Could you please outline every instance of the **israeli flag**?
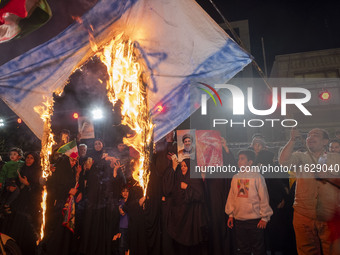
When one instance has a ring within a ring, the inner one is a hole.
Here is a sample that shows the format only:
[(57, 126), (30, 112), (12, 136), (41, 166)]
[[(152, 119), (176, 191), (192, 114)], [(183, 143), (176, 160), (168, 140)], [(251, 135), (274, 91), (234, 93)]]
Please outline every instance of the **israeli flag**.
[[(45, 97), (52, 98), (53, 92), (63, 88), (73, 71), (81, 66), (86, 60), (95, 54), (90, 48), (89, 31), (93, 34), (96, 44), (100, 47), (122, 32), (135, 42), (145, 61), (151, 77), (148, 87), (148, 100), (153, 121), (155, 125), (155, 134), (154, 141), (158, 140), (190, 116), (194, 110), (192, 104), (195, 100), (190, 99), (190, 86), (202, 82), (210, 84), (225, 83), (252, 61), (251, 56), (240, 48), (209, 16), (194, 0), (100, 0), (91, 10), (81, 17), (81, 22), (76, 22), (54, 38), (14, 59), (0, 67), (0, 96), (3, 100), (27, 125), (41, 139), (43, 132), (43, 122), (33, 108), (45, 101)], [(158, 112), (159, 103), (163, 106), (165, 111)]]

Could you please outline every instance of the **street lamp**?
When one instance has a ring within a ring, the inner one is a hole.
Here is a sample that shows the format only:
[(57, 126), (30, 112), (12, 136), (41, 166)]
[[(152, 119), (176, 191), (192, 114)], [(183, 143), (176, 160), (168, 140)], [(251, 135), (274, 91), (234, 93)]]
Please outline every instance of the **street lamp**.
[(324, 101), (328, 101), (329, 100), (331, 96), (329, 92), (328, 91), (328, 90), (323, 89), (323, 90), (319, 92), (319, 98)]
[(93, 110), (92, 111), (92, 116), (94, 120), (98, 120), (103, 118), (104, 117), (102, 109), (97, 108)]
[(79, 118), (79, 114), (76, 112), (74, 112), (72, 116), (73, 116), (74, 119), (78, 119)]

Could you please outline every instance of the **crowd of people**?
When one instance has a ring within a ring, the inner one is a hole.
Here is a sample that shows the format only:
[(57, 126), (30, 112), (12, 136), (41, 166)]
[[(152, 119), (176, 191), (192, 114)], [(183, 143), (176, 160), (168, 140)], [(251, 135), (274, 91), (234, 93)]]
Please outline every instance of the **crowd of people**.
[[(294, 128), (288, 141), (277, 156), (267, 147), (263, 135), (254, 135), (250, 146), (233, 155), (225, 139), (221, 138), (224, 165), (233, 165), (241, 169), (231, 178), (190, 178), (190, 166), (197, 165), (191, 135), (183, 136), (184, 151), (178, 152), (174, 130), (155, 144), (150, 166), (149, 183), (146, 194), (132, 176), (134, 163), (138, 158), (138, 153), (121, 142), (109, 149), (100, 138), (94, 139), (92, 149), (85, 143), (78, 143), (78, 153), (62, 154), (57, 151), (70, 142), (69, 130), (62, 130), (58, 143), (52, 148), (51, 163), (51, 175), (47, 180), (43, 179), (39, 155), (35, 152), (24, 152), (16, 147), (9, 151), (9, 161), (5, 162), (0, 159), (0, 231), (14, 238), (24, 254), (53, 254), (140, 255), (149, 254), (160, 255), (203, 254), (273, 254), (340, 254), (340, 178), (339, 168), (340, 164), (340, 138), (331, 140), (325, 130), (316, 128), (307, 133), (305, 150), (296, 151), (296, 142), (301, 139), (301, 134)], [(245, 167), (279, 164), (305, 170), (292, 172), (284, 178), (267, 178), (259, 173), (242, 171)], [(44, 239), (37, 243), (40, 237), (41, 211), (40, 205), (43, 186), (47, 189), (47, 206)], [(327, 171), (309, 171), (313, 165), (327, 165)]]

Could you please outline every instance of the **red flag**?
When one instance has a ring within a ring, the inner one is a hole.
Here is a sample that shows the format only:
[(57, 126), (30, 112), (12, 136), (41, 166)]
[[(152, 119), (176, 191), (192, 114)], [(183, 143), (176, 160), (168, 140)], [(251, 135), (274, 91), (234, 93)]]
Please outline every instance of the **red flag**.
[(4, 16), (7, 13), (9, 13), (17, 15), (18, 17), (25, 18), (27, 15), (28, 14), (26, 8), (26, 0), (12, 0), (4, 6), (4, 7), (0, 9), (0, 25), (4, 24), (5, 23)]

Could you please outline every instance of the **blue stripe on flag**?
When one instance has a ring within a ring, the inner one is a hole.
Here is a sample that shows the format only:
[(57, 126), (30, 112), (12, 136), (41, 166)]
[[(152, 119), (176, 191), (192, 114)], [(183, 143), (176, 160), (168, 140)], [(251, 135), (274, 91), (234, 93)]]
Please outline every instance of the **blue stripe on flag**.
[(33, 49), (14, 59), (0, 67), (0, 94), (10, 96), (14, 102), (18, 103), (24, 99), (31, 92), (44, 93), (45, 89), (39, 87), (48, 80), (58, 80), (65, 72), (64, 68), (66, 63), (71, 67), (75, 66), (82, 58), (82, 56), (76, 56), (79, 52), (89, 47), (89, 31), (92, 31), (90, 24), (93, 28), (93, 32), (94, 37), (100, 36), (111, 25), (115, 22), (130, 8), (139, 0), (122, 0), (118, 1), (106, 0), (102, 0), (93, 8), (82, 17), (82, 24), (74, 23), (61, 33), (47, 42), (38, 46)]
[(162, 105), (166, 110), (160, 113), (157, 112), (157, 105), (151, 110), (151, 114), (153, 116), (153, 121), (156, 126), (154, 133), (154, 140), (157, 141), (166, 135), (169, 131), (174, 129), (186, 119), (196, 110), (193, 104), (196, 103), (200, 103), (200, 94), (192, 94), (193, 90), (190, 90), (190, 85), (194, 85), (198, 82), (204, 82), (209, 79), (209, 84), (220, 83), (226, 82), (240, 71), (253, 60), (246, 52), (242, 51), (236, 43), (229, 39), (222, 49), (208, 58), (197, 67), (193, 74), (184, 79), (181, 83), (160, 101)]

